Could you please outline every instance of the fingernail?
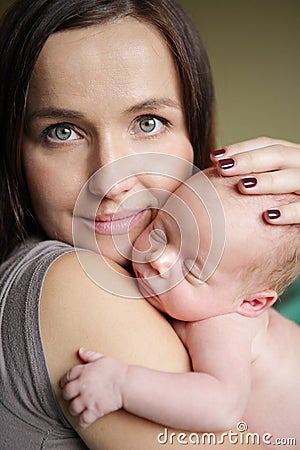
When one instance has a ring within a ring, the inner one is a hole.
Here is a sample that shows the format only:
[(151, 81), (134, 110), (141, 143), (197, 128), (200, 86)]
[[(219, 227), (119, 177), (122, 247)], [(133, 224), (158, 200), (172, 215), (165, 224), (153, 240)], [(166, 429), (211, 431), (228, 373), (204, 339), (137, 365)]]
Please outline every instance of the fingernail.
[(218, 166), (219, 164), (220, 168), (225, 170), (234, 167), (235, 163), (235, 161), (231, 158), (226, 158), (228, 159), (223, 159), (218, 161)]
[(247, 188), (252, 188), (256, 186), (257, 184), (257, 179), (253, 177), (246, 177), (248, 178), (244, 178), (241, 180), (244, 187)]
[(272, 220), (277, 219), (281, 216), (281, 212), (279, 210), (275, 209), (270, 209), (272, 210), (268, 210), (266, 213), (268, 217), (268, 218)]
[(212, 150), (211, 154), (213, 157), (218, 158), (224, 155), (225, 153), (225, 149), (221, 149), (213, 151)]

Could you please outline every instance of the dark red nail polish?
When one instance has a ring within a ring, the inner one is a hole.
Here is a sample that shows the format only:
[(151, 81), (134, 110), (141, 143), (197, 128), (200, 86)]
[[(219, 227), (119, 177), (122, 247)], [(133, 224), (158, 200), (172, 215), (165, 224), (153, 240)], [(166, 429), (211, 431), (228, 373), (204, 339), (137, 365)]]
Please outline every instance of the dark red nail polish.
[(248, 189), (248, 188), (252, 188), (256, 186), (257, 184), (257, 179), (253, 177), (246, 177), (248, 178), (244, 178), (241, 180), (244, 187)]
[(274, 220), (274, 219), (278, 219), (281, 215), (280, 211), (276, 209), (270, 209), (272, 210), (268, 210), (266, 213), (269, 219)]
[(225, 149), (221, 149), (213, 151), (212, 150), (211, 154), (213, 157), (218, 158), (224, 155), (225, 153)]
[(221, 169), (225, 170), (234, 167), (235, 163), (235, 161), (231, 158), (226, 158), (228, 159), (223, 159), (218, 161), (218, 165), (219, 165)]

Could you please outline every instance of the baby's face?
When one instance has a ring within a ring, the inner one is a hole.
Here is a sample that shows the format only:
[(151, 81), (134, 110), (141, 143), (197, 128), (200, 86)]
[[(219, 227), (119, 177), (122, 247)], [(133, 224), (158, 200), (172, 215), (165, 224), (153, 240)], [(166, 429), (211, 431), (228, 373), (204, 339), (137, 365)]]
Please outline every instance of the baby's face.
[[(152, 305), (175, 318), (188, 321), (199, 320), (217, 315), (233, 312), (240, 282), (234, 276), (243, 258), (242, 252), (233, 244), (234, 238), (233, 233), (228, 231), (226, 237), (226, 250), (223, 254), (223, 245), (225, 241), (217, 243), (218, 250), (212, 252), (212, 222), (217, 222), (217, 235), (225, 238), (225, 222), (222, 216), (222, 208), (214, 211), (214, 219), (210, 218), (204, 205), (190, 188), (182, 184), (170, 198), (154, 220), (135, 242), (135, 250), (133, 254), (133, 267), (139, 279), (139, 285), (143, 294)], [(215, 203), (219, 202), (216, 192)]]

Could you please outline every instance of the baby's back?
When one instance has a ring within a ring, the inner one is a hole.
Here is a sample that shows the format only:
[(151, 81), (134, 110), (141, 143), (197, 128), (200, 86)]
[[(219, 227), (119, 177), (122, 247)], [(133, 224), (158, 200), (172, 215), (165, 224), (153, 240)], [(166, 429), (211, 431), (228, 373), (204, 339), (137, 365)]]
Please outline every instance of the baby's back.
[[(274, 448), (281, 447), (295, 449), (300, 447), (300, 338), (300, 327), (279, 314), (272, 308), (269, 312), (270, 318), (268, 328), (261, 333), (253, 343), (252, 390), (249, 403), (245, 413), (244, 419), (250, 430), (259, 433), (261, 439), (265, 435), (265, 446)], [(280, 440), (276, 446), (276, 438)]]

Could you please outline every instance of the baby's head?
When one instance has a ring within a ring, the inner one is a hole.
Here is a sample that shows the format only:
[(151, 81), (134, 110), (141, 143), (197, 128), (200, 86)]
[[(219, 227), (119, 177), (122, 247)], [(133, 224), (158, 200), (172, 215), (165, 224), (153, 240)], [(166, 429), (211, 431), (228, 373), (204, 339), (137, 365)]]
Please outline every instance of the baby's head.
[(136, 241), (135, 245), (143, 256), (142, 263), (134, 263), (135, 272), (141, 277), (140, 286), (143, 293), (154, 306), (181, 320), (198, 320), (216, 315), (232, 312), (237, 312), (252, 317), (258, 315), (274, 302), (277, 297), (300, 272), (300, 227), (296, 225), (290, 226), (273, 226), (264, 221), (263, 214), (266, 210), (284, 203), (297, 200), (296, 196), (272, 195), (246, 196), (239, 193), (236, 187), (238, 179), (233, 177), (227, 178), (220, 177), (214, 168), (204, 171), (206, 177), (201, 173), (196, 174), (179, 187), (166, 203), (155, 219)]
[(277, 295), (281, 294), (285, 289), (300, 273), (300, 225), (287, 225), (277, 226), (268, 224), (263, 217), (266, 210), (278, 207), (284, 204), (299, 201), (299, 197), (295, 194), (251, 195), (241, 195), (237, 189), (237, 183), (240, 177), (231, 177), (225, 178), (218, 175), (215, 169), (208, 169), (205, 173), (213, 184), (218, 193), (224, 209), (226, 220), (226, 234), (227, 238), (225, 246), (230, 247), (233, 240), (237, 240), (245, 249), (245, 260), (241, 262), (240, 270), (237, 275), (243, 280), (244, 290), (243, 295), (255, 290), (270, 289), (276, 291)]

